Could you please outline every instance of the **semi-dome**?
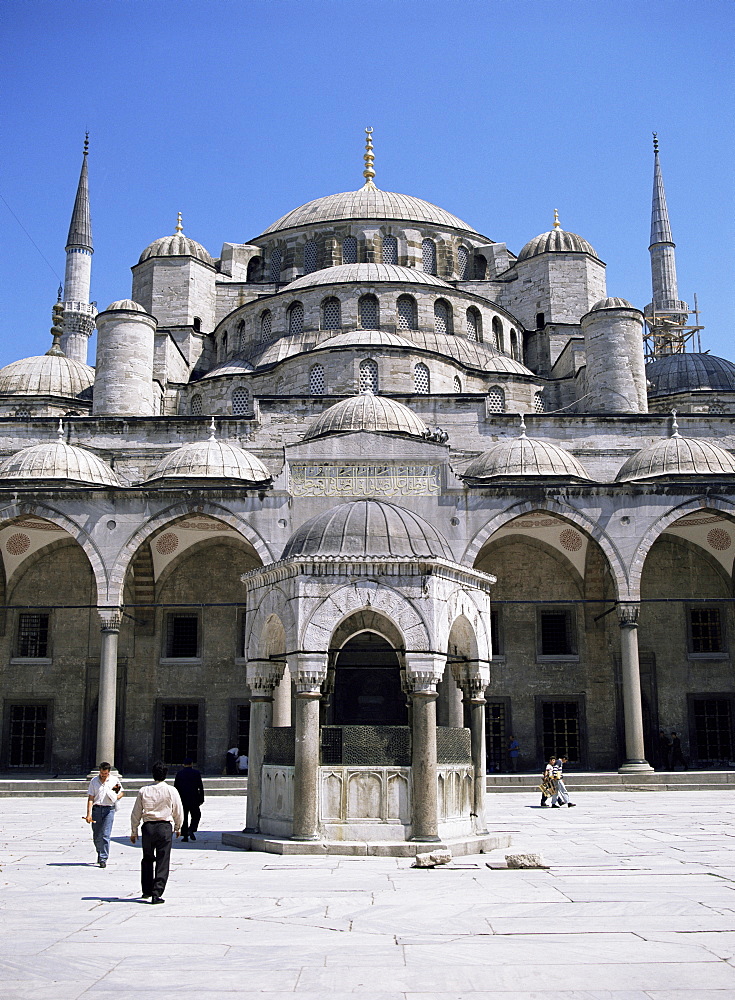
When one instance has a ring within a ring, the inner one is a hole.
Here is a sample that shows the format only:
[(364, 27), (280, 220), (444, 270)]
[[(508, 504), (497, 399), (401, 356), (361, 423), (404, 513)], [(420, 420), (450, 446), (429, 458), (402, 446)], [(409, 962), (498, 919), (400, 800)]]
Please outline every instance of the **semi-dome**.
[(177, 225), (177, 230), (174, 234), (160, 238), (152, 242), (140, 255), (139, 263), (154, 257), (179, 257), (183, 256), (193, 257), (211, 265), (213, 264), (213, 259), (206, 249), (196, 241), (184, 235), (181, 226), (181, 218), (179, 213), (179, 221)]
[(323, 285), (344, 284), (370, 284), (383, 282), (404, 283), (427, 285), (449, 289), (453, 287), (441, 278), (418, 269), (396, 265), (378, 263), (339, 264), (300, 276), (281, 290), (290, 292)]
[(94, 368), (60, 354), (47, 354), (18, 360), (0, 369), (0, 394), (24, 396), (52, 396), (74, 398), (91, 389), (94, 381)]
[(105, 311), (120, 311), (147, 312), (143, 306), (131, 299), (123, 299), (110, 303)]
[(674, 416), (672, 437), (663, 438), (645, 447), (631, 457), (623, 464), (616, 477), (615, 482), (628, 482), (666, 477), (693, 476), (735, 476), (735, 459), (729, 452), (705, 440), (686, 438), (679, 435), (677, 422)]
[(302, 439), (306, 441), (325, 435), (361, 431), (376, 433), (398, 433), (422, 438), (429, 430), (416, 414), (405, 405), (388, 397), (375, 395), (371, 393), (363, 393), (339, 402), (328, 408), (310, 425)]
[(525, 433), (525, 424), (522, 420), (520, 437), (499, 442), (472, 461), (463, 474), (462, 479), (483, 480), (534, 478), (560, 478), (584, 481), (589, 481), (589, 477), (583, 467), (574, 456), (564, 449), (549, 442), (528, 438)]
[(407, 348), (414, 349), (415, 344), (400, 335), (384, 330), (360, 329), (338, 334), (324, 340), (318, 345), (318, 349), (327, 349), (345, 347), (363, 347), (367, 346)]
[(335, 558), (402, 559), (441, 558), (453, 561), (453, 555), (447, 542), (436, 528), (422, 518), (403, 508), (381, 501), (366, 499), (341, 504), (308, 520), (295, 531), (284, 548), (281, 558), (286, 559), (298, 556), (323, 556)]
[(61, 439), (24, 448), (4, 460), (0, 466), (0, 480), (43, 481), (55, 480), (95, 486), (117, 487), (121, 485), (116, 473), (101, 459), (91, 452), (83, 448), (66, 444)]
[(204, 375), (202, 379), (208, 379), (223, 376), (240, 376), (252, 373), (253, 369), (253, 365), (243, 358), (233, 357), (213, 368)]
[(588, 254), (598, 259), (598, 255), (590, 243), (578, 235), (564, 230), (559, 226), (557, 213), (555, 211), (555, 224), (552, 230), (541, 234), (532, 239), (523, 247), (518, 256), (519, 261), (527, 259), (544, 253), (555, 252), (579, 252)]
[(645, 366), (646, 379), (652, 384), (649, 394), (653, 397), (702, 390), (725, 391), (735, 391), (735, 365), (731, 361), (707, 354), (697, 353), (680, 353), (660, 357)]
[(609, 309), (637, 309), (628, 301), (621, 297), (607, 297), (600, 300), (593, 305), (590, 310), (591, 312)]
[(415, 197), (381, 190), (372, 183), (368, 183), (358, 190), (334, 194), (310, 201), (284, 215), (265, 230), (263, 236), (289, 229), (350, 220), (387, 220), (423, 224), (443, 228), (456, 229), (472, 233), (477, 232), (462, 220), (434, 204)]
[(209, 440), (189, 443), (180, 447), (164, 457), (159, 463), (154, 472), (146, 481), (211, 479), (216, 480), (234, 480), (252, 485), (264, 484), (272, 479), (268, 470), (258, 458), (240, 447), (215, 439), (212, 427)]

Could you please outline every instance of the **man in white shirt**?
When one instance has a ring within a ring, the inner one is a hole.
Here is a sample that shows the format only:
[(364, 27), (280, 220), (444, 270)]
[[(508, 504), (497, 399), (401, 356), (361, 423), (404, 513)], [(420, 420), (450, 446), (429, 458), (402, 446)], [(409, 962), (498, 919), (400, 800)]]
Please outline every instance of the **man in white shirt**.
[(97, 862), (100, 868), (105, 868), (109, 855), (111, 833), (118, 801), (124, 793), (118, 777), (112, 778), (110, 774), (111, 766), (109, 762), (104, 761), (99, 764), (99, 775), (92, 778), (88, 788), (86, 822), (92, 826), (93, 841), (97, 852)]
[(164, 903), (163, 894), (168, 879), (172, 841), (172, 827), (178, 839), (184, 818), (182, 802), (177, 790), (165, 782), (168, 771), (163, 763), (157, 762), (152, 769), (154, 784), (145, 786), (139, 790), (132, 810), (130, 840), (134, 845), (137, 840), (139, 827), (142, 819), (142, 839), (143, 855), (141, 863), (142, 898), (150, 898), (153, 904)]

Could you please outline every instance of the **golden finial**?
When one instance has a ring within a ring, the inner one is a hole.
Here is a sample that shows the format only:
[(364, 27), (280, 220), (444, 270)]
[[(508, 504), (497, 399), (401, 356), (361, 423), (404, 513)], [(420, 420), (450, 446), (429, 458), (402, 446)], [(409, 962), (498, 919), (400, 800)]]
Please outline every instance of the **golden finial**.
[(88, 155), (89, 147), (89, 132), (88, 129), (85, 133), (84, 147), (83, 151), (83, 155), (86, 156)]
[(554, 208), (554, 220), (553, 229), (561, 229), (561, 225), (559, 219), (558, 210)]
[(375, 176), (372, 138), (373, 128), (368, 126), (365, 130), (366, 136), (366, 144), (364, 157), (365, 165), (365, 169), (362, 174), (366, 179), (366, 184), (372, 184)]
[(654, 153), (657, 154), (659, 151), (658, 140), (656, 131), (652, 132)]
[(63, 327), (64, 305), (59, 301), (53, 305), (52, 316), (52, 326), (50, 330), (53, 337), (53, 342), (51, 348), (45, 353), (49, 356), (64, 356), (64, 353), (60, 346), (60, 339), (63, 333)]
[(177, 214), (177, 224), (174, 231), (178, 234), (183, 232), (182, 217), (182, 213), (179, 211)]

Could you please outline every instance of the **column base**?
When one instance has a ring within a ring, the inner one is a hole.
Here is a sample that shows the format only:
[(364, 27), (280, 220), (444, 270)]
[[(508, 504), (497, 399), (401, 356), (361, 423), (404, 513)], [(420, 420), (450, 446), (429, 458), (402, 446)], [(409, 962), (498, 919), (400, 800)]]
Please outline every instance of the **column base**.
[(290, 839), (297, 842), (313, 842), (321, 840), (320, 835), (314, 834), (316, 835), (304, 836), (292, 836)]
[(618, 768), (618, 773), (622, 774), (633, 773), (649, 773), (654, 771), (654, 769), (646, 760), (631, 760), (626, 762)]
[(409, 842), (428, 843), (442, 843), (441, 837), (437, 836), (414, 836), (409, 839)]

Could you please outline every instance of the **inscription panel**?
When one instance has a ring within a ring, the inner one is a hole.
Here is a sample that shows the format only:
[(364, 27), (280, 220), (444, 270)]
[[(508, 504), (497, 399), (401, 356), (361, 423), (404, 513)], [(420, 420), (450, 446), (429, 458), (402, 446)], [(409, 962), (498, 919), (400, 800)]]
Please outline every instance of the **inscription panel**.
[(441, 493), (441, 466), (432, 463), (404, 465), (396, 464), (334, 464), (330, 463), (316, 464), (294, 463), (289, 466), (290, 491), (293, 496), (302, 497), (322, 496), (343, 497), (436, 496)]

